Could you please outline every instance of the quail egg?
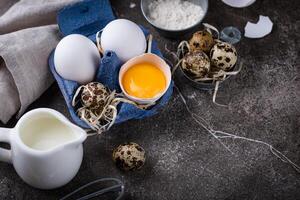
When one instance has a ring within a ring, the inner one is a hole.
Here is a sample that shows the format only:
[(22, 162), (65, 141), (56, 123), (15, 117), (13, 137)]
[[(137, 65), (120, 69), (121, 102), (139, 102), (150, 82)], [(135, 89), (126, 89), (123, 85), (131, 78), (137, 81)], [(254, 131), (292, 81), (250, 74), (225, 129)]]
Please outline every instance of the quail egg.
[(99, 116), (103, 111), (103, 107), (100, 111), (100, 108), (96, 109), (91, 109), (83, 107), (77, 110), (77, 114), (81, 120), (85, 121), (88, 124), (92, 127), (97, 128), (101, 128), (101, 126), (104, 126), (111, 122), (114, 114), (114, 110), (108, 108), (107, 110), (106, 108), (104, 115)]
[(95, 124), (98, 120), (96, 115), (90, 110), (86, 108), (82, 107), (81, 109), (80, 107), (77, 111), (77, 114), (81, 120), (83, 120), (89, 123), (90, 124)]
[(130, 142), (131, 143), (126, 143), (119, 146), (113, 151), (113, 155), (112, 156), (114, 161), (118, 168), (125, 171), (134, 171), (139, 169), (144, 165), (145, 161), (145, 152), (143, 148), (137, 144), (136, 143)]
[(209, 72), (210, 68), (210, 62), (209, 58), (204, 52), (200, 51), (191, 51), (185, 55), (182, 61), (181, 67), (186, 74), (192, 78), (201, 78), (203, 77)]
[(97, 82), (91, 82), (84, 86), (83, 89), (81, 96), (81, 100), (84, 107), (86, 107), (94, 109), (99, 108), (99, 107), (102, 108), (104, 107), (108, 96), (109, 96), (109, 92), (107, 88), (102, 84)]
[(236, 63), (237, 59), (237, 52), (235, 48), (235, 47), (228, 43), (220, 41), (217, 41), (217, 42), (213, 47), (211, 50), (210, 54), (211, 60), (212, 65), (220, 69), (225, 71), (229, 71)]
[(199, 31), (193, 34), (193, 37), (190, 39), (189, 44), (191, 51), (196, 51), (200, 50), (205, 52), (208, 53), (209, 53), (214, 44), (214, 40), (212, 34), (205, 30), (203, 31)]

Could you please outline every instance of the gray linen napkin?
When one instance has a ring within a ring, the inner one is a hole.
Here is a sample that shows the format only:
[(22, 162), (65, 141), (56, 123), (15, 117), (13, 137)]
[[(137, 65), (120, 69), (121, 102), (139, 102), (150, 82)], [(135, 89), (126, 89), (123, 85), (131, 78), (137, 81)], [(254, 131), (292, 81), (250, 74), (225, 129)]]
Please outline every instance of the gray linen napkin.
[(55, 47), (60, 39), (57, 25), (50, 25), (56, 23), (56, 14), (59, 9), (68, 4), (78, 1), (79, 0), (23, 0), (16, 2), (9, 0), (0, 0), (0, 8), (0, 38), (0, 121), (6, 123), (15, 113), (19, 111), (18, 116), (20, 116), (32, 102), (36, 100), (53, 82), (52, 77), (48, 69), (48, 65), (47, 61), (50, 53)]

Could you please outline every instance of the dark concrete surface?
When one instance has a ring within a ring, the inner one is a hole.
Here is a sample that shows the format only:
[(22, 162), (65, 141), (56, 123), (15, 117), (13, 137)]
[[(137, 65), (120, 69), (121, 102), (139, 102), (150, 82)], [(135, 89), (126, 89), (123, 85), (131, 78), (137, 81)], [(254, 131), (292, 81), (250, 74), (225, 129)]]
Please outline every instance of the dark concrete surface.
[[(265, 200), (281, 199), (292, 200), (300, 199), (300, 174), (287, 164), (282, 162), (270, 152), (268, 148), (259, 144), (229, 139), (223, 141), (235, 153), (232, 154), (202, 128), (196, 124), (186, 110), (176, 91), (172, 99), (163, 111), (155, 117), (138, 121), (132, 121), (113, 127), (110, 131), (99, 137), (89, 138), (84, 145), (85, 150), (83, 164), (78, 174), (72, 182), (59, 189), (51, 191), (43, 191), (32, 188), (24, 183), (15, 172), (12, 166), (0, 162), (0, 199), (26, 199), (30, 200), (51, 199), (57, 199), (72, 191), (81, 185), (102, 177), (117, 177), (123, 180), (126, 186), (126, 194), (124, 199), (150, 199), (157, 200), (210, 199), (238, 200), (242, 199)], [(236, 9), (228, 7), (220, 1), (210, 0), (210, 7), (205, 21), (214, 25), (220, 29), (230, 25), (237, 26), (241, 31), (248, 20), (256, 22), (260, 14), (269, 16), (274, 23), (274, 29), (270, 35), (262, 39), (254, 40), (243, 38), (237, 47), (240, 59), (245, 60), (245, 66), (239, 75), (225, 82), (219, 93), (218, 102), (229, 103), (229, 108), (219, 107), (213, 104), (210, 92), (198, 91), (176, 79), (176, 83), (186, 98), (192, 110), (210, 122), (215, 128), (255, 139), (259, 139), (272, 144), (300, 166), (300, 99), (299, 54), (300, 2), (296, 0), (259, 0), (253, 5), (244, 9)], [(112, 151), (117, 145), (127, 141), (133, 141), (143, 146), (147, 154), (146, 164), (140, 172), (123, 173), (116, 168), (111, 159)], [(173, 41), (160, 37), (157, 33), (144, 19), (139, 8), (139, 1), (121, 0), (112, 0), (112, 4), (119, 17), (130, 19), (151, 29), (162, 50), (166, 44), (170, 49), (174, 50), (179, 41)], [(50, 107), (68, 115), (63, 98), (55, 83), (39, 100), (32, 104), (31, 109), (39, 107)], [(128, 8), (132, 1), (138, 5), (132, 9)], [(16, 121), (12, 120), (8, 126), (12, 127)]]

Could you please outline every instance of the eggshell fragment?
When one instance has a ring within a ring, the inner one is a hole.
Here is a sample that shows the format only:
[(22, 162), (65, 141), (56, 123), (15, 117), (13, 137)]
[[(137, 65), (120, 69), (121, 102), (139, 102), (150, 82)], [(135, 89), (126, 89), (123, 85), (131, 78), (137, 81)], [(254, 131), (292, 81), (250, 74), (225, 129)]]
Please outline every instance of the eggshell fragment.
[(245, 27), (245, 37), (250, 38), (260, 38), (264, 37), (272, 32), (273, 24), (269, 17), (260, 15), (258, 23), (254, 24), (255, 23), (248, 22)]
[(257, 0), (222, 0), (224, 3), (232, 7), (239, 8), (241, 8), (249, 6), (255, 2)]

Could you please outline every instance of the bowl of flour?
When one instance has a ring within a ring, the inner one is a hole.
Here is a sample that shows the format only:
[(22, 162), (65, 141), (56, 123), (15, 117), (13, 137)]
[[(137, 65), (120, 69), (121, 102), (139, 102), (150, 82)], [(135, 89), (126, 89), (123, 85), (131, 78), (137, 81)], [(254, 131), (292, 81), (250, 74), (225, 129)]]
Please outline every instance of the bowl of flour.
[(206, 14), (208, 9), (208, 0), (141, 0), (141, 9), (144, 16), (149, 23), (153, 26), (163, 35), (167, 37), (176, 37), (188, 33), (192, 31), (199, 26)]

